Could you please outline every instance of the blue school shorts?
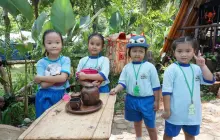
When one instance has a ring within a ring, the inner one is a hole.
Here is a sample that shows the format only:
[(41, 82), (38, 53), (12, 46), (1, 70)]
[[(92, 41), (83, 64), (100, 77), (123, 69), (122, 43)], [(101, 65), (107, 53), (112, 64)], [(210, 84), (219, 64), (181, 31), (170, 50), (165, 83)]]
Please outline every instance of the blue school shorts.
[(146, 126), (148, 126), (150, 128), (155, 128), (155, 122), (156, 112), (154, 110), (154, 96), (140, 97), (133, 96), (129, 94), (127, 94), (125, 98), (125, 119), (129, 121), (139, 122), (140, 121), (143, 119)]
[(110, 91), (108, 83), (107, 85), (99, 87), (99, 92), (102, 93), (109, 93)]
[(184, 131), (190, 135), (195, 136), (199, 134), (200, 132), (200, 125), (175, 125), (170, 123), (166, 121), (165, 122), (165, 134), (170, 137), (175, 137), (180, 133), (181, 127), (183, 130)]
[(64, 95), (65, 91), (64, 89), (41, 89), (37, 92), (35, 100), (36, 115), (36, 119), (37, 118), (42, 114), (49, 108), (55, 104), (62, 99), (63, 95)]

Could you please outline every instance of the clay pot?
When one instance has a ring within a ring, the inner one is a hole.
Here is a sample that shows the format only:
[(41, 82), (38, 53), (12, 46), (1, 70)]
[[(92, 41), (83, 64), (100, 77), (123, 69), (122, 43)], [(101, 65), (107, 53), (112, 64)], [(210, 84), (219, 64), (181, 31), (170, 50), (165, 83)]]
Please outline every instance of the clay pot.
[(70, 107), (74, 110), (79, 110), (81, 106), (81, 98), (73, 98), (69, 101), (70, 103)]
[(71, 97), (71, 99), (76, 98), (81, 98), (81, 93), (79, 92), (74, 92), (70, 95)]
[(82, 101), (84, 105), (89, 106), (97, 105), (99, 102), (99, 91), (98, 87), (94, 86), (92, 83), (88, 83), (84, 85), (81, 92), (82, 96)]

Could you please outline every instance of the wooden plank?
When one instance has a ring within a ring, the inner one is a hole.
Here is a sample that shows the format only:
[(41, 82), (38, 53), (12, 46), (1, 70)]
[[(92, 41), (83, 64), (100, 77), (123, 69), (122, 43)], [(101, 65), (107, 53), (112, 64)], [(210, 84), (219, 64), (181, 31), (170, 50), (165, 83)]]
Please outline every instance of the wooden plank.
[(60, 101), (56, 104), (50, 108), (46, 110), (43, 114), (30, 125), (27, 130), (26, 130), (19, 136), (18, 140), (22, 140), (25, 139), (25, 138), (34, 128), (38, 123), (40, 123), (41, 120), (53, 109), (60, 105), (63, 101), (62, 100)]
[[(91, 114), (81, 115), (71, 114), (66, 112), (65, 109), (66, 102), (62, 101), (61, 101), (54, 106), (48, 110), (27, 129), (19, 138), (20, 140), (23, 139), (27, 140), (44, 139), (68, 139), (73, 140), (88, 139), (92, 139), (99, 123), (101, 119), (103, 112), (105, 108), (108, 103), (108, 99), (109, 95), (107, 94), (101, 94), (100, 98), (103, 102), (103, 107), (98, 111)], [(103, 136), (106, 137), (110, 137), (107, 135)]]
[(106, 134), (108, 139), (109, 137), (110, 139), (111, 132), (112, 122), (114, 114), (114, 105), (116, 100), (116, 96), (112, 96), (110, 95), (106, 104), (105, 110), (103, 112), (102, 116), (95, 132), (93, 136), (93, 139), (97, 140), (102, 139), (106, 139)]

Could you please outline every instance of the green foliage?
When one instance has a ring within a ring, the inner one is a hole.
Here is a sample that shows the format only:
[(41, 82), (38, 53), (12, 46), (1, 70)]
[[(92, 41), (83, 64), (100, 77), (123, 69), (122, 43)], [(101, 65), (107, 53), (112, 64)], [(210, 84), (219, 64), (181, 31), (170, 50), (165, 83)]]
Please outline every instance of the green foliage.
[(16, 0), (10, 0), (11, 3), (19, 10), (21, 14), (25, 16), (25, 18), (27, 18), (30, 22), (33, 18), (33, 10), (30, 4), (27, 0), (18, 0), (20, 1)]
[(110, 19), (110, 25), (113, 29), (118, 30), (120, 29), (122, 22), (122, 18), (119, 12), (117, 11), (113, 13)]
[(52, 6), (51, 13), (51, 22), (52, 22), (55, 29), (62, 33), (62, 35), (65, 35), (69, 30), (70, 29), (74, 26), (75, 18), (75, 17), (72, 10), (71, 4), (69, 0), (65, 0), (59, 1), (61, 0), (58, 0), (54, 1), (54, 2)]
[(213, 60), (211, 61), (215, 62), (217, 61), (216, 57), (217, 56), (209, 52), (205, 52), (207, 53), (204, 53), (204, 58), (208, 60)]
[(47, 14), (44, 12), (43, 11), (35, 21), (32, 28), (32, 38), (35, 40), (41, 40), (37, 37), (39, 37), (42, 30), (43, 25), (45, 21), (47, 18)]
[(215, 96), (212, 92), (211, 94), (208, 94), (202, 97), (201, 98), (202, 102), (206, 102), (209, 101), (217, 99), (216, 98), (216, 94)]
[[(24, 106), (23, 102), (15, 102), (11, 103), (7, 109), (2, 112), (2, 121), (0, 121), (0, 124), (7, 124), (15, 126), (22, 124), (25, 117), (24, 114), (24, 109), (23, 111)], [(35, 109), (34, 105), (30, 105), (32, 106), (29, 106), (28, 110), (29, 110), (28, 118), (30, 118), (32, 120), (36, 119), (35, 118)]]
[(0, 6), (8, 10), (14, 17), (18, 15), (19, 13), (18, 9), (12, 4), (11, 0), (0, 0)]

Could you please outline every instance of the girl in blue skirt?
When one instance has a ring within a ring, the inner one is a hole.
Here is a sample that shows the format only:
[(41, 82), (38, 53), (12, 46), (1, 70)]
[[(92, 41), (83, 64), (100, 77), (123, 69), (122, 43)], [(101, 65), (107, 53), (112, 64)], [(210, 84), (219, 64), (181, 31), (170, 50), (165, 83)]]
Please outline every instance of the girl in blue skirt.
[(45, 48), (45, 57), (41, 59), (37, 62), (37, 76), (35, 76), (34, 81), (39, 84), (39, 89), (36, 95), (36, 103), (35, 101), (36, 109), (36, 117), (39, 117), (45, 110), (49, 108), (60, 100), (61, 100), (65, 92), (65, 89), (69, 87), (69, 83), (67, 79), (70, 74), (70, 61), (69, 57), (63, 56), (60, 55), (62, 49), (63, 41), (62, 37), (60, 33), (54, 30), (48, 30), (44, 32), (43, 37), (43, 44)]

